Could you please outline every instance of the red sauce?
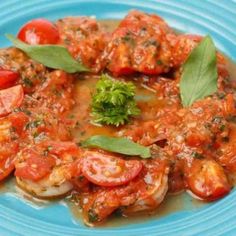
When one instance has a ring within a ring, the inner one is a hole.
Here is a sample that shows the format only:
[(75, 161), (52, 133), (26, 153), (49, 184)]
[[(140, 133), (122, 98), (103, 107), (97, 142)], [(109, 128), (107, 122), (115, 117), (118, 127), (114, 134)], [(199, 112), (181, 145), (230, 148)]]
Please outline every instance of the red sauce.
[[(205, 201), (212, 201), (222, 197), (229, 193), (232, 187), (231, 175), (236, 171), (235, 152), (235, 120), (236, 114), (234, 96), (235, 86), (228, 61), (221, 53), (217, 52), (218, 82), (218, 93), (196, 102), (189, 108), (182, 108), (179, 93), (179, 83), (182, 65), (191, 51), (201, 40), (201, 36), (189, 35), (178, 35), (158, 16), (146, 14), (133, 10), (121, 23), (106, 21), (99, 24), (96, 20), (85, 17), (69, 17), (56, 21), (54, 30), (58, 30), (61, 39), (57, 43), (67, 47), (72, 56), (92, 69), (92, 73), (82, 74), (69, 74), (62, 71), (49, 69), (27, 57), (24, 53), (15, 48), (0, 49), (0, 69), (18, 74), (6, 89), (0, 91), (0, 100), (4, 102), (4, 107), (7, 112), (2, 112), (0, 120), (0, 180), (4, 180), (13, 170), (19, 186), (37, 197), (48, 198), (67, 195), (72, 191), (77, 204), (82, 208), (85, 224), (92, 225), (102, 222), (114, 213), (118, 212), (124, 216), (136, 215), (145, 212), (151, 213), (162, 203), (168, 193), (177, 193), (187, 190)], [(94, 124), (90, 116), (92, 97), (96, 83), (103, 70), (116, 78), (131, 81), (136, 85), (136, 101), (142, 113), (138, 116), (131, 119), (130, 123), (118, 127)], [(101, 150), (87, 151), (75, 144), (95, 134), (118, 137), (123, 136), (145, 146), (152, 146), (153, 158), (145, 160), (135, 157), (129, 162), (122, 155), (108, 154)], [(85, 164), (92, 169), (86, 171), (84, 166), (86, 155), (93, 156), (98, 164), (94, 167), (92, 162)], [(105, 164), (106, 174), (101, 170), (91, 178), (91, 174), (101, 163)], [(4, 101), (1, 94), (9, 94)], [(22, 98), (15, 101), (16, 96)], [(107, 164), (103, 161), (108, 158)], [(16, 88), (20, 88), (21, 93)]]

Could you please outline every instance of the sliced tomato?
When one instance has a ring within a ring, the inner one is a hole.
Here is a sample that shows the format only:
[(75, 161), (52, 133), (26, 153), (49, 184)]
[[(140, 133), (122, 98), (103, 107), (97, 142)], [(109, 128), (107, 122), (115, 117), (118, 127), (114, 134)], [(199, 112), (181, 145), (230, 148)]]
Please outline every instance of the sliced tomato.
[(19, 107), (22, 103), (24, 96), (24, 94), (23, 89), (21, 85), (18, 85), (7, 89), (1, 90), (0, 91), (0, 117), (4, 116), (8, 114), (14, 109)]
[(197, 196), (203, 199), (204, 200), (210, 201), (215, 200), (222, 197), (230, 192), (231, 187), (229, 183), (223, 168), (216, 162), (213, 160), (194, 160), (190, 168), (188, 168), (187, 184), (189, 189)]
[(20, 76), (19, 77), (19, 73), (14, 71), (2, 69), (0, 69), (0, 89), (4, 89), (12, 86)]
[(110, 155), (105, 154), (98, 152), (86, 152), (84, 158), (82, 162), (82, 172), (87, 179), (93, 183), (102, 186), (116, 186), (124, 184), (130, 181), (136, 177), (140, 172), (142, 168), (142, 164), (141, 161), (135, 160), (124, 160), (120, 158)]
[(16, 167), (15, 176), (34, 181), (38, 181), (51, 173), (52, 169), (56, 163), (54, 158), (50, 156), (43, 156), (39, 154), (36, 150), (28, 149), (24, 149), (21, 154), (24, 160), (16, 165)]
[(25, 24), (20, 30), (17, 37), (21, 40), (27, 43), (32, 45), (39, 44), (56, 44), (58, 43), (60, 38), (59, 33), (55, 25), (51, 22), (45, 19), (35, 19)]

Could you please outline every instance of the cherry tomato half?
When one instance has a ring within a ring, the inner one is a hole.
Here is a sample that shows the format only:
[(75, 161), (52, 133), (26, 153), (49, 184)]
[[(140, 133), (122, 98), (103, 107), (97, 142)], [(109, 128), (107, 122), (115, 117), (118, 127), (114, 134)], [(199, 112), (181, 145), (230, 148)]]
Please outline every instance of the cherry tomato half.
[(4, 89), (13, 86), (16, 81), (19, 77), (19, 73), (15, 72), (15, 71), (0, 69), (0, 89)]
[(187, 180), (188, 188), (196, 195), (204, 200), (211, 201), (215, 200), (222, 197), (228, 193), (229, 193), (231, 188), (223, 169), (218, 163), (213, 160), (195, 160), (192, 164), (189, 170), (189, 174), (187, 178)]
[(57, 44), (60, 38), (59, 33), (55, 25), (51, 22), (45, 19), (35, 19), (31, 21), (30, 21), (23, 26), (20, 30), (17, 37), (24, 42), (32, 45), (39, 44)]
[(8, 89), (0, 90), (0, 117), (5, 116), (11, 112), (12, 112), (12, 110), (19, 107), (22, 103), (24, 96), (24, 94), (23, 89), (21, 85), (17, 85)]
[(53, 157), (49, 156), (44, 156), (40, 155), (37, 151), (30, 149), (24, 149), (21, 154), (25, 160), (17, 165), (16, 166), (15, 176), (34, 181), (38, 181), (46, 176), (50, 173), (52, 169), (55, 164), (55, 160)]
[(136, 177), (140, 172), (142, 168), (142, 164), (141, 161), (135, 160), (124, 160), (120, 158), (114, 156), (101, 153), (97, 152), (86, 152), (84, 158), (82, 162), (82, 172), (87, 179), (93, 183), (102, 186), (116, 186), (124, 184), (130, 181)]

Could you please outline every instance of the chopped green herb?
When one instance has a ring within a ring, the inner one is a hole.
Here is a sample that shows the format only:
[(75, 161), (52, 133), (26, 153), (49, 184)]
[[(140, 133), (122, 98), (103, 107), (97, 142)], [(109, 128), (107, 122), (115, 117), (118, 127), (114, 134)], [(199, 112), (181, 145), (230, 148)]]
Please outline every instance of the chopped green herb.
[(32, 114), (31, 111), (27, 110), (28, 109), (23, 109), (22, 112), (23, 112), (27, 115), (30, 116)]
[(29, 116), (32, 114), (31, 111), (28, 110), (22, 107), (18, 107), (20, 108), (15, 108), (13, 111), (17, 113), (18, 112), (22, 112)]
[(163, 64), (162, 60), (157, 60), (157, 65), (162, 65)]
[(32, 87), (33, 86), (33, 82), (28, 78), (23, 78), (23, 84), (27, 87)]
[(34, 132), (33, 134), (33, 138), (37, 138), (39, 135), (39, 133), (38, 132)]
[(197, 152), (193, 152), (193, 157), (197, 159), (203, 159), (205, 157), (203, 155)]
[(75, 144), (79, 147), (83, 146), (82, 145), (82, 142), (78, 142)]
[(211, 123), (206, 122), (204, 125), (205, 128), (207, 129), (211, 129), (212, 126)]
[(53, 92), (57, 97), (61, 97), (62, 95), (60, 91), (58, 89), (54, 88), (53, 91)]
[(131, 33), (127, 33), (126, 35), (121, 38), (121, 40), (125, 42), (130, 44), (131, 46), (135, 46), (135, 41), (132, 34)]
[(226, 126), (223, 124), (222, 124), (219, 129), (220, 129), (221, 133), (222, 132), (225, 130)]
[(143, 46), (146, 47), (152, 46), (159, 47), (160, 43), (155, 39), (151, 39), (153, 38), (149, 39), (143, 43)]
[(75, 118), (75, 115), (74, 114), (70, 114), (68, 118), (71, 119)]
[(89, 222), (95, 222), (99, 221), (99, 218), (97, 213), (95, 213), (93, 209), (89, 209), (88, 214), (88, 218)]
[(37, 120), (35, 120), (27, 123), (25, 127), (25, 129), (36, 128), (43, 124), (45, 124), (45, 121), (41, 119)]

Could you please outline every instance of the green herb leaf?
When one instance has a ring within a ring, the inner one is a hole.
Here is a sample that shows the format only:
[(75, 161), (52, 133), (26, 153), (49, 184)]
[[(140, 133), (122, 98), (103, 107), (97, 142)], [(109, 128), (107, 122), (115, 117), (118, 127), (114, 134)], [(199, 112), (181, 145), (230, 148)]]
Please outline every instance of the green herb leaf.
[(212, 94), (217, 91), (217, 81), (218, 73), (217, 75), (216, 54), (216, 50), (213, 42), (210, 36), (206, 36), (193, 50), (186, 61), (183, 66), (183, 71), (180, 82), (180, 93), (183, 106), (186, 107), (191, 106), (195, 101), (203, 98), (207, 96)]
[(140, 110), (138, 108), (134, 99), (135, 93), (135, 87), (133, 83), (129, 82), (124, 82), (113, 79), (107, 75), (102, 75), (96, 86), (96, 91), (92, 99), (92, 115), (94, 122), (99, 123), (118, 126), (124, 124), (129, 121), (130, 116), (134, 116), (140, 114)]
[(99, 221), (99, 219), (98, 215), (93, 209), (89, 209), (88, 214), (88, 219), (90, 223), (91, 221), (91, 223)]
[(203, 159), (204, 157), (201, 153), (195, 152), (192, 153), (192, 154), (194, 158), (199, 159)]
[(110, 137), (105, 136), (101, 135), (95, 135), (97, 136), (93, 136), (82, 142), (82, 146), (85, 147), (92, 147), (104, 149), (104, 150), (117, 153), (134, 156), (139, 156), (143, 158), (150, 158), (151, 156), (150, 148), (143, 146), (132, 141), (126, 138)]
[(65, 47), (57, 45), (29, 45), (19, 40), (12, 35), (6, 33), (6, 37), (14, 44), (14, 46), (20, 49), (26, 53), (29, 57), (38, 62), (50, 68), (63, 70), (68, 73), (83, 72), (89, 71), (90, 70), (73, 58)]

